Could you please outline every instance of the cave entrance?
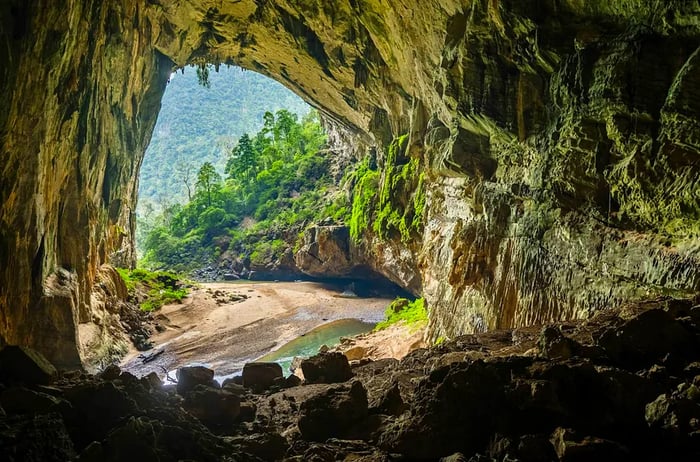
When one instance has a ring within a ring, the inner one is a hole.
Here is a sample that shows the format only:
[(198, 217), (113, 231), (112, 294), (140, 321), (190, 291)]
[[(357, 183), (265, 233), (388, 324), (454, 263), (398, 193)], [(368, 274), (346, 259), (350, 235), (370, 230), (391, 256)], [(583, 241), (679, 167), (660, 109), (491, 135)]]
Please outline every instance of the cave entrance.
[[(141, 376), (159, 366), (170, 371), (187, 364), (200, 363), (215, 369), (218, 377), (239, 373), (244, 363), (268, 353), (275, 345), (306, 338), (308, 332), (325, 331), (323, 342), (337, 342), (339, 337), (371, 330), (376, 323), (383, 320), (385, 309), (396, 296), (411, 296), (369, 268), (361, 265), (344, 275), (306, 277), (292, 258), (306, 226), (315, 222), (331, 228), (344, 228), (341, 210), (350, 205), (337, 202), (345, 196), (338, 185), (343, 168), (328, 147), (319, 116), (298, 97), (278, 83), (259, 74), (234, 67), (215, 69), (201, 66), (172, 74), (162, 100), (162, 107), (141, 169), (137, 222), (137, 240), (141, 253), (141, 265), (151, 270), (172, 270), (193, 276), (206, 284), (193, 288), (184, 304), (166, 304), (157, 312), (155, 333), (143, 347), (149, 360), (128, 358), (123, 367)], [(346, 238), (338, 247), (350, 248), (349, 233), (337, 233)], [(167, 355), (158, 354), (167, 345)]]
[(140, 267), (151, 270), (167, 270), (189, 275), (200, 282), (246, 279), (275, 281), (310, 280), (337, 287), (341, 292), (352, 285), (358, 296), (397, 294), (400, 289), (370, 268), (352, 263), (349, 234), (341, 230), (329, 234), (337, 241), (337, 249), (342, 255), (329, 254), (329, 258), (341, 258), (345, 267), (332, 265), (328, 274), (316, 268), (304, 272), (305, 261), (298, 265), (293, 256), (302, 244), (304, 230), (313, 222), (340, 229), (349, 218), (350, 202), (341, 186), (343, 176), (353, 168), (351, 161), (337, 156), (328, 147), (324, 128), (317, 112), (283, 85), (263, 75), (234, 66), (197, 65), (184, 68), (171, 74), (163, 96), (161, 108), (140, 172), (136, 238)]
[[(226, 166), (233, 149), (245, 133), (252, 137), (263, 128), (266, 111), (272, 114), (284, 109), (299, 121), (309, 114), (311, 107), (287, 88), (272, 79), (236, 66), (221, 66), (216, 69), (212, 66), (188, 66), (171, 74), (162, 101), (156, 125), (139, 174), (136, 241), (139, 260), (146, 256), (148, 235), (159, 228), (162, 232), (180, 227), (182, 231), (191, 232), (197, 229), (185, 229), (186, 223), (173, 223), (177, 219), (183, 222), (184, 216), (177, 217), (188, 204), (198, 199), (198, 188), (221, 187), (226, 180)], [(166, 267), (180, 271), (191, 269), (192, 262), (159, 261), (164, 255), (154, 255), (150, 267)], [(198, 185), (198, 174), (205, 164), (213, 166), (212, 180), (219, 184)], [(189, 252), (191, 258), (201, 257), (201, 252), (193, 251), (194, 242), (190, 239), (190, 250), (179, 249), (185, 259)], [(201, 218), (198, 214), (192, 214), (190, 226)], [(167, 252), (162, 248), (153, 250)]]

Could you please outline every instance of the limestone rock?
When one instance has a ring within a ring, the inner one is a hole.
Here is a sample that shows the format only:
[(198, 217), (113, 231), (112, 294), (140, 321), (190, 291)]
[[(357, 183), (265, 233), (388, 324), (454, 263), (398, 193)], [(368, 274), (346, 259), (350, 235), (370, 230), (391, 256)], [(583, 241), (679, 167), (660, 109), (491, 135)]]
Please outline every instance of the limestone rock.
[(367, 354), (367, 348), (362, 346), (356, 345), (342, 352), (346, 357), (350, 361), (354, 361), (363, 359)]
[(210, 428), (214, 428), (232, 425), (240, 414), (240, 398), (235, 394), (223, 389), (217, 389), (202, 385), (196, 385), (193, 389), (186, 393), (183, 408), (188, 412), (197, 418)]
[(192, 390), (198, 385), (213, 386), (217, 385), (214, 379), (214, 371), (202, 366), (189, 366), (180, 368), (176, 373), (177, 383), (177, 390), (179, 394), (183, 395)]
[(75, 459), (76, 451), (65, 424), (60, 415), (56, 413), (48, 413), (37, 415), (29, 415), (10, 421), (5, 421), (0, 429), (0, 448), (2, 448), (2, 459), (10, 462), (63, 462)]
[(111, 364), (104, 369), (100, 374), (100, 377), (105, 380), (108, 381), (117, 379), (121, 374), (122, 372), (118, 365), (114, 364)]
[(255, 362), (251, 363), (246, 363), (243, 369), (242, 375), (243, 381), (243, 387), (248, 388), (258, 393), (267, 390), (275, 383), (276, 379), (282, 378), (283, 374), (281, 366), (277, 363), (271, 362)]
[(228, 441), (238, 447), (240, 451), (257, 457), (261, 460), (267, 461), (282, 460), (284, 457), (289, 445), (283, 437), (277, 434), (265, 433), (267, 434), (256, 434), (230, 438)]
[(538, 346), (542, 355), (548, 358), (557, 359), (568, 359), (579, 351), (579, 345), (574, 341), (564, 336), (559, 329), (551, 327), (545, 327), (542, 331), (538, 342)]
[(551, 440), (560, 461), (565, 462), (581, 462), (593, 460), (609, 462), (613, 462), (627, 459), (629, 452), (625, 447), (616, 442), (590, 436), (582, 438), (576, 436), (575, 432), (568, 429), (558, 428), (552, 434)]
[(14, 414), (21, 414), (32, 413), (36, 414), (45, 413), (56, 407), (62, 401), (50, 395), (25, 388), (19, 387), (13, 387), (5, 390), (0, 393), (0, 404), (7, 413)]
[(360, 382), (355, 381), (350, 384), (332, 386), (309, 398), (300, 405), (298, 425), (301, 434), (304, 439), (314, 441), (324, 441), (330, 437), (342, 438), (354, 425), (359, 423), (367, 414), (367, 398), (366, 391)]
[(628, 364), (648, 365), (663, 358), (666, 354), (685, 356), (698, 345), (698, 340), (680, 323), (668, 313), (659, 309), (645, 311), (629, 320), (621, 327), (609, 330), (601, 336), (598, 343), (613, 360)]
[[(0, 50), (0, 94), (4, 110), (0, 116), (4, 167), (0, 173), (0, 311), (0, 336), (5, 343), (32, 346), (61, 368), (79, 368), (94, 352), (107, 351), (107, 357), (122, 351), (108, 332), (110, 310), (97, 297), (101, 266), (109, 261), (127, 266), (134, 263), (135, 202), (139, 169), (171, 71), (188, 64), (233, 62), (283, 82), (318, 108), (354, 153), (369, 157), (377, 168), (377, 193), (367, 214), (368, 222), (356, 246), (361, 261), (413, 293), (423, 295), (430, 310), (429, 341), (488, 330), (583, 318), (608, 306), (669, 293), (693, 294), (700, 290), (698, 164), (700, 14), (692, 1), (654, 2), (622, 1), (559, 2), (367, 1), (341, 0), (333, 3), (268, 1), (182, 2), (128, 0), (102, 8), (87, 0), (28, 9), (20, 0), (8, 0), (0, 10), (6, 44)], [(324, 250), (310, 248), (301, 258), (308, 267), (344, 270), (348, 263), (340, 241), (330, 237)], [(392, 141), (405, 135), (402, 150), (390, 152)]]
[(303, 244), (294, 256), (296, 265), (307, 275), (319, 277), (345, 277), (351, 274), (356, 267), (360, 266), (362, 262), (357, 254), (351, 241), (348, 226), (313, 226), (304, 230), (303, 239)]
[(310, 358), (303, 360), (300, 365), (302, 372), (307, 383), (334, 383), (348, 381), (353, 375), (347, 358), (344, 354), (337, 352), (330, 352), (328, 353), (321, 353)]
[(29, 348), (9, 345), (3, 348), (0, 352), (0, 381), (7, 383), (18, 382), (32, 384), (49, 384), (55, 377), (57, 372), (53, 365), (40, 353)]

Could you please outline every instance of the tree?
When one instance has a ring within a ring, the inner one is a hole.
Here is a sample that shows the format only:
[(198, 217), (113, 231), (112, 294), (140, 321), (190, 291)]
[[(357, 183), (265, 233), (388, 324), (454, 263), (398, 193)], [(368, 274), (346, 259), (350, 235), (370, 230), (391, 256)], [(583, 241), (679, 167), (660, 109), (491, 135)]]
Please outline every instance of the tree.
[(187, 198), (188, 202), (192, 202), (192, 191), (193, 171), (194, 169), (192, 163), (179, 163), (175, 166), (176, 176), (179, 180), (183, 182), (187, 191)]
[(249, 135), (246, 132), (239, 140), (238, 144), (232, 151), (226, 165), (225, 172), (230, 179), (234, 179), (243, 180), (246, 184), (250, 184), (255, 178), (258, 172), (258, 156)]
[(199, 173), (198, 171), (196, 186), (198, 194), (203, 194), (206, 199), (206, 204), (208, 208), (212, 205), (212, 198), (213, 192), (219, 189), (222, 178), (210, 162), (205, 162), (200, 168)]

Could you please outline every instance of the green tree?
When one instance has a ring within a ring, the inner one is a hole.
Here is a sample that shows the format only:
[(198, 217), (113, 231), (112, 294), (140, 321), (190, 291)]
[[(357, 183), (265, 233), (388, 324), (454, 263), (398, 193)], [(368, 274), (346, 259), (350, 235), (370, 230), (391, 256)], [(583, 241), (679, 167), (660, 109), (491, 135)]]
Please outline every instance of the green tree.
[(196, 184), (197, 194), (202, 194), (205, 198), (207, 207), (212, 206), (212, 195), (220, 188), (222, 179), (221, 176), (210, 162), (206, 162), (201, 166), (197, 176), (197, 180)]
[(246, 185), (254, 181), (258, 171), (258, 154), (254, 147), (249, 135), (246, 133), (241, 136), (238, 143), (231, 153), (226, 165), (225, 171), (229, 179), (235, 179), (244, 182)]

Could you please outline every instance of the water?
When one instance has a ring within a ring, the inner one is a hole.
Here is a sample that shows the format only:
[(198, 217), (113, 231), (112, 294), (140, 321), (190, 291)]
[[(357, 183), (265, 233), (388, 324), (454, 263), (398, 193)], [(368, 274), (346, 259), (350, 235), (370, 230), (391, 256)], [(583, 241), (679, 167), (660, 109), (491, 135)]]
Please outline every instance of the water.
[(339, 343), (341, 337), (347, 337), (371, 331), (376, 324), (366, 322), (356, 319), (341, 319), (320, 326), (297, 338), (280, 347), (280, 348), (258, 359), (258, 361), (267, 361), (276, 362), (280, 364), (285, 375), (290, 375), (289, 369), (294, 356), (309, 357), (318, 353), (319, 348), (323, 345), (331, 347)]

